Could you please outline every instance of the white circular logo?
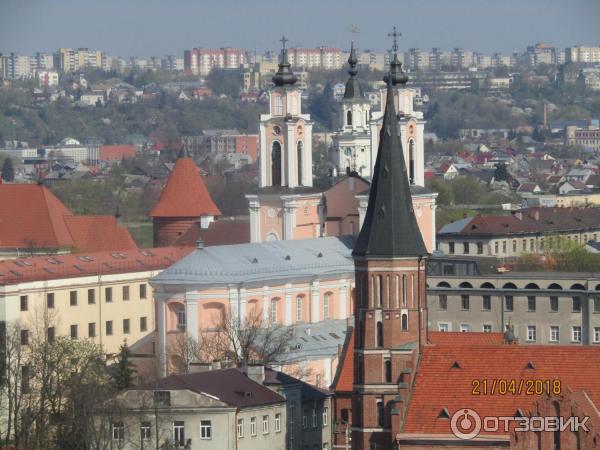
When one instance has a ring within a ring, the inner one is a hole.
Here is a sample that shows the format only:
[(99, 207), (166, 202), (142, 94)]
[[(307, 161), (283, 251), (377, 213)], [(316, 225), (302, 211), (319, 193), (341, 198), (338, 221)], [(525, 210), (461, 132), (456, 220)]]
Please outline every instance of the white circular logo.
[(482, 425), (480, 416), (472, 409), (460, 409), (453, 414), (451, 421), (451, 428), (454, 435), (460, 439), (467, 440), (472, 439), (478, 435), (481, 430), (481, 425)]

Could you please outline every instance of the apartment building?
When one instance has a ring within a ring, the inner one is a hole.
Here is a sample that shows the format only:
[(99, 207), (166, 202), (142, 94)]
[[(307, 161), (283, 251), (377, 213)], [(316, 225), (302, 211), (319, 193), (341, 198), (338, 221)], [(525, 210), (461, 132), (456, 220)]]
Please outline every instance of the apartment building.
[(565, 145), (570, 146), (579, 146), (590, 149), (596, 150), (600, 150), (600, 128), (596, 126), (579, 127), (573, 126), (567, 126), (565, 130)]
[(97, 50), (91, 50), (87, 48), (69, 49), (71, 48), (61, 48), (56, 52), (54, 54), (54, 68), (63, 72), (64, 73), (70, 73), (75, 72), (89, 68), (103, 69), (103, 56), (101, 51)]
[(247, 62), (246, 50), (227, 47), (218, 49), (196, 48), (184, 51), (184, 70), (196, 75), (208, 75), (213, 68), (220, 69), (238, 69)]
[(593, 47), (591, 46), (575, 46), (573, 47), (569, 47), (565, 49), (565, 59), (567, 63), (600, 63), (600, 46)]
[(343, 65), (342, 51), (338, 48), (322, 47), (312, 48), (290, 48), (288, 51), (288, 60), (291, 66), (294, 68), (306, 70), (316, 69), (327, 70), (339, 70)]

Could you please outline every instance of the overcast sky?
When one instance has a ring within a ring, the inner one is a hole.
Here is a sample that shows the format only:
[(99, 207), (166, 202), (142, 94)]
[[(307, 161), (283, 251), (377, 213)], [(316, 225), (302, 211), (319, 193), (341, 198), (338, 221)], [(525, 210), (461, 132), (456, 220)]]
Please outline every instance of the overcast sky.
[(0, 51), (32, 54), (37, 51), (52, 52), (61, 47), (87, 47), (122, 56), (142, 56), (180, 54), (187, 48), (232, 46), (260, 50), (279, 48), (278, 40), (283, 32), (289, 37), (291, 46), (307, 46), (330, 45), (345, 49), (349, 47), (351, 24), (356, 24), (361, 31), (356, 37), (359, 48), (383, 51), (390, 47), (387, 32), (396, 24), (402, 32), (400, 49), (441, 47), (448, 49), (458, 46), (484, 52), (510, 52), (524, 49), (529, 43), (544, 42), (562, 47), (579, 44), (600, 45), (600, 0), (47, 0), (0, 0)]

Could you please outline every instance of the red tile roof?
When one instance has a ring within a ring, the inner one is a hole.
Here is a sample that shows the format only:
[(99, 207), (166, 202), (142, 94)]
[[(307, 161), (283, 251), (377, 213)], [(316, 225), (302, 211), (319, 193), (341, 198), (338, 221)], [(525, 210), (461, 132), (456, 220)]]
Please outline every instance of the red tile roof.
[(199, 217), (205, 215), (219, 216), (221, 213), (213, 201), (198, 171), (197, 167), (192, 159), (188, 157), (178, 158), (165, 186), (163, 189), (159, 200), (150, 213), (150, 217)]
[(101, 145), (99, 149), (99, 159), (102, 161), (120, 161), (124, 158), (136, 158), (136, 145)]
[(116, 252), (104, 252), (43, 256), (0, 261), (0, 285), (9, 285), (31, 281), (71, 278), (102, 274), (122, 273), (164, 269), (190, 253), (193, 249), (189, 247), (162, 247), (164, 248), (139, 249)]
[(429, 331), (428, 334), (429, 342), (434, 345), (438, 346), (449, 345), (453, 346), (462, 345), (470, 346), (477, 345), (504, 345), (504, 337), (503, 333), (495, 332), (496, 333), (474, 332), (465, 333), (461, 332), (449, 332)]
[(339, 359), (337, 370), (331, 388), (335, 392), (353, 392), (354, 372), (354, 328), (352, 328), (346, 336), (346, 341)]
[(119, 225), (115, 217), (111, 216), (65, 216), (64, 219), (72, 239), (72, 246), (76, 251), (91, 252), (106, 251), (129, 250), (133, 250), (138, 247), (126, 227)]
[[(561, 389), (584, 390), (596, 406), (600, 405), (600, 378), (597, 371), (600, 366), (600, 348), (592, 346), (507, 345), (455, 346), (425, 346), (417, 373), (407, 417), (403, 433), (451, 434), (450, 420), (439, 415), (446, 408), (451, 418), (457, 410), (468, 408), (475, 410), (480, 416), (514, 416), (518, 408), (527, 414), (538, 396), (525, 394), (524, 390), (518, 395), (499, 395), (497, 391), (491, 396), (493, 380), (516, 380), (517, 391), (521, 380), (561, 380)], [(487, 380), (488, 395), (483, 395), (479, 389), (480, 395), (473, 395), (473, 380)]]
[(202, 239), (205, 246), (224, 245), (250, 243), (250, 224), (246, 221), (243, 222), (239, 221), (221, 219), (215, 221), (210, 224), (208, 229), (201, 229), (199, 221), (193, 224), (175, 241), (174, 245), (182, 245), (195, 246), (197, 240)]

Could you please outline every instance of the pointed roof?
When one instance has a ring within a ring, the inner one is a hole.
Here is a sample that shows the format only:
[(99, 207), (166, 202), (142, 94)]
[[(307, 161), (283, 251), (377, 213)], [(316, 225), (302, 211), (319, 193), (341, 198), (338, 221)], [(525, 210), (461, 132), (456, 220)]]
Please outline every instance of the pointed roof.
[(373, 178), (370, 190), (368, 208), (353, 254), (357, 256), (392, 257), (423, 256), (428, 254), (413, 211), (412, 202), (394, 104), (392, 86), (394, 73), (387, 77), (387, 98)]
[(344, 99), (364, 99), (364, 94), (361, 86), (359, 81), (356, 77), (358, 71), (357, 67), (358, 61), (355, 48), (352, 41), (350, 55), (348, 61), (350, 67), (348, 71), (350, 76), (346, 84), (344, 96)]
[(158, 201), (150, 213), (150, 217), (183, 217), (218, 216), (222, 214), (213, 201), (198, 171), (198, 169), (192, 158), (184, 156), (178, 158)]
[(287, 41), (284, 35), (281, 40), (282, 44), (282, 48), (281, 55), (278, 67), (278, 70), (272, 79), (273, 83), (277, 86), (283, 86), (288, 85), (292, 86), (297, 82), (297, 77), (291, 70), (290, 65), (288, 59), (288, 51), (285, 45)]

